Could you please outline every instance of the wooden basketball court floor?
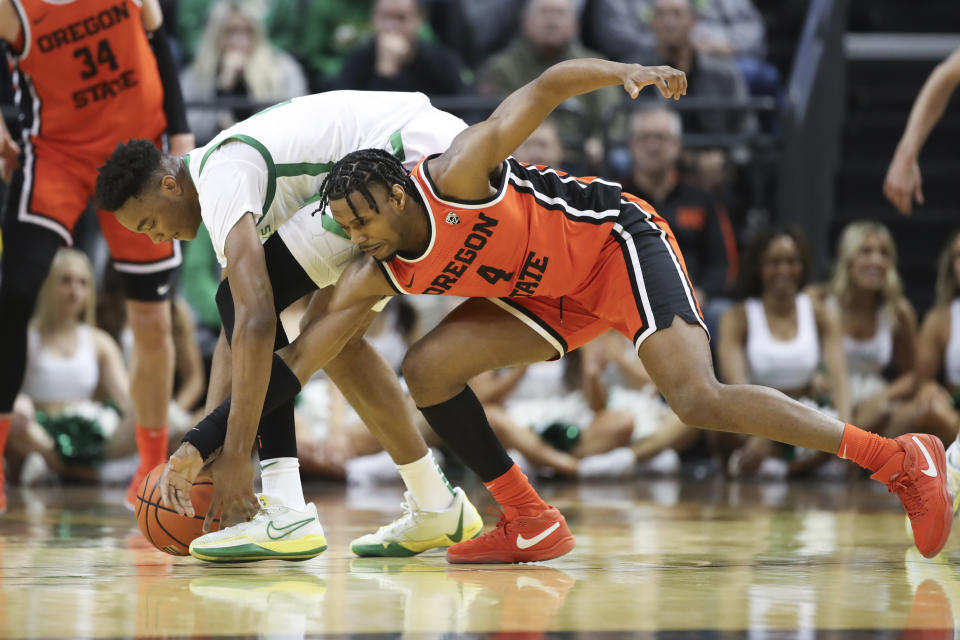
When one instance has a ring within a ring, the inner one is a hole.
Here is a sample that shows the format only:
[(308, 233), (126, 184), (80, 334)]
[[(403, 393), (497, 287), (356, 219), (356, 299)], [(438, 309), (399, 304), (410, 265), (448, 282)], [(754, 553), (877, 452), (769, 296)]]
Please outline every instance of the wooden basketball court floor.
[[(0, 518), (0, 635), (7, 638), (260, 637), (388, 636), (395, 637), (511, 636), (784, 638), (789, 637), (953, 637), (955, 615), (960, 617), (960, 542), (955, 534), (937, 560), (926, 561), (911, 547), (898, 501), (875, 483), (742, 483), (717, 480), (639, 480), (624, 484), (540, 486), (546, 498), (564, 512), (577, 538), (577, 549), (563, 558), (541, 564), (481, 566), (448, 565), (439, 551), (408, 559), (358, 559), (349, 554), (348, 541), (398, 516), (403, 490), (398, 486), (361, 489), (308, 484), (308, 497), (317, 503), (331, 547), (321, 556), (303, 563), (270, 562), (216, 565), (154, 551), (140, 536), (132, 514), (121, 506), (122, 490), (84, 487), (9, 489), (9, 511)], [(483, 514), (491, 503), (481, 486), (468, 489)]]

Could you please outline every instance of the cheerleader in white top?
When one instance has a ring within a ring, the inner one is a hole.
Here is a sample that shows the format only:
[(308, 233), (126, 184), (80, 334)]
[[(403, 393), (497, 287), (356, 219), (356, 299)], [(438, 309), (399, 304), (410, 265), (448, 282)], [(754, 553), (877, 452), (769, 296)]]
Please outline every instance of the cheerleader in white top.
[[(960, 420), (956, 407), (960, 394), (960, 232), (954, 232), (939, 258), (936, 286), (936, 305), (925, 316), (918, 339), (915, 372), (917, 379), (917, 392), (913, 402), (914, 412), (910, 425), (938, 436), (946, 443), (951, 443), (947, 451), (948, 486), (953, 496), (960, 494), (960, 449), (956, 441), (958, 424)], [(955, 500), (954, 511), (958, 508)]]
[(826, 302), (837, 312), (843, 331), (843, 343), (853, 408), (854, 422), (862, 427), (894, 438), (907, 432), (908, 401), (914, 393), (913, 370), (916, 356), (917, 320), (914, 308), (904, 296), (902, 284), (897, 268), (897, 251), (892, 237), (886, 226), (874, 221), (861, 221), (850, 224), (843, 230), (838, 245), (836, 267), (825, 293)]
[[(15, 404), (7, 453), (13, 477), (18, 477), (22, 465), (29, 454), (36, 453), (51, 471), (60, 476), (91, 480), (97, 478), (97, 467), (108, 458), (136, 452), (132, 422), (121, 418), (132, 416), (129, 392), (129, 379), (119, 347), (109, 335), (94, 325), (95, 296), (92, 269), (85, 253), (72, 249), (60, 249), (39, 294), (37, 306), (28, 332), (28, 350), (24, 384)], [(100, 402), (108, 401), (116, 410)]]
[[(721, 318), (717, 351), (718, 367), (723, 381), (730, 384), (752, 383), (776, 388), (791, 397), (809, 404), (816, 395), (815, 381), (822, 362), (835, 413), (841, 420), (849, 421), (852, 414), (840, 325), (836, 316), (826, 305), (802, 292), (809, 275), (809, 257), (802, 237), (795, 230), (775, 229), (759, 234), (746, 252), (739, 284), (740, 294), (746, 299), (727, 310)], [(821, 455), (800, 455), (788, 463), (764, 462), (779, 460), (775, 444), (767, 440), (737, 436), (721, 436), (716, 439), (722, 448), (736, 447), (728, 459), (727, 470), (732, 476), (752, 475), (760, 471), (774, 475), (807, 472), (829, 458)]]

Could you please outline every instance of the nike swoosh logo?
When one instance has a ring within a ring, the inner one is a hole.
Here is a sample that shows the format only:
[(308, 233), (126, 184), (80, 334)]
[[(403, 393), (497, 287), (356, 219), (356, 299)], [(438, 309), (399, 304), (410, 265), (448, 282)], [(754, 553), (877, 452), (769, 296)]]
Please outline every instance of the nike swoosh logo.
[[(281, 527), (276, 526), (271, 520), (268, 524), (266, 530), (268, 536), (273, 540), (278, 540), (303, 527), (313, 521), (313, 518), (308, 518), (303, 520), (287, 524)], [(274, 535), (274, 531), (280, 534), (278, 535)]]
[(448, 538), (453, 542), (456, 543), (461, 541), (463, 532), (463, 505), (461, 505), (460, 513), (459, 518), (458, 525), (456, 529), (452, 534), (448, 534)]
[(921, 472), (931, 478), (937, 477), (938, 473), (932, 457), (926, 448), (916, 436), (912, 436), (913, 441), (915, 442), (920, 449), (928, 465), (926, 469), (921, 469)]
[(280, 461), (276, 461), (266, 464), (262, 464), (261, 466), (261, 470), (263, 470), (272, 466), (278, 463)]
[(416, 274), (412, 274), (410, 280), (408, 284), (403, 287), (406, 289), (410, 289), (412, 286), (414, 281), (415, 275)]
[(41, 22), (45, 20), (48, 15), (49, 14), (44, 14), (44, 15), (34, 18), (32, 22), (33, 22), (34, 25), (40, 24)]
[(560, 522), (555, 522), (555, 523), (539, 534), (529, 539), (524, 538), (521, 534), (518, 534), (516, 544), (519, 549), (527, 549), (537, 544), (542, 541), (560, 527)]
[(162, 284), (157, 287), (157, 294), (160, 296), (165, 296), (169, 291), (172, 286), (168, 283), (166, 284)]

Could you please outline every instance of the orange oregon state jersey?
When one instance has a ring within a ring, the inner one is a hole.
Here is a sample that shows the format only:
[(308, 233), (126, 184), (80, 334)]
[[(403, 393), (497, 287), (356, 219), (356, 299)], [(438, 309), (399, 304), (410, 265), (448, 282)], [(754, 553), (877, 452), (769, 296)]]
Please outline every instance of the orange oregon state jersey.
[(56, 145), (72, 155), (110, 155), (117, 142), (133, 138), (157, 139), (166, 128), (163, 106), (163, 91), (158, 70), (141, 21), (141, 3), (137, 0), (12, 0), (20, 21), (22, 32), (21, 42), (8, 47), (8, 58), (14, 77), (17, 100), (23, 114), (25, 135), (30, 143)]
[(557, 298), (574, 293), (590, 283), (605, 244), (614, 241), (610, 233), (621, 211), (621, 185), (598, 178), (577, 178), (544, 166), (527, 165), (510, 157), (502, 165), (497, 193), (483, 202), (454, 201), (440, 196), (428, 173), (424, 160), (410, 173), (424, 200), (431, 225), (431, 238), (425, 253), (417, 258), (398, 257), (380, 265), (389, 281), (399, 293), (451, 295), (469, 297), (516, 297), (543, 296)]

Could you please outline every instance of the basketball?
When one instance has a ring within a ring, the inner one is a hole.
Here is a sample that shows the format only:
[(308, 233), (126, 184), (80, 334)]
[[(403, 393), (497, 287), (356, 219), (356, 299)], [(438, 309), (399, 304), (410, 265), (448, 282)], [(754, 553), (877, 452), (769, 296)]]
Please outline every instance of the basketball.
[[(165, 464), (164, 462), (150, 471), (138, 488), (136, 510), (136, 515), (139, 528), (144, 537), (158, 549), (172, 555), (189, 556), (189, 545), (191, 541), (203, 534), (202, 528), (205, 515), (213, 495), (213, 482), (207, 478), (198, 478), (191, 487), (190, 496), (195, 512), (195, 517), (183, 516), (163, 504), (159, 488), (159, 483)], [(219, 526), (219, 517), (213, 522)]]

